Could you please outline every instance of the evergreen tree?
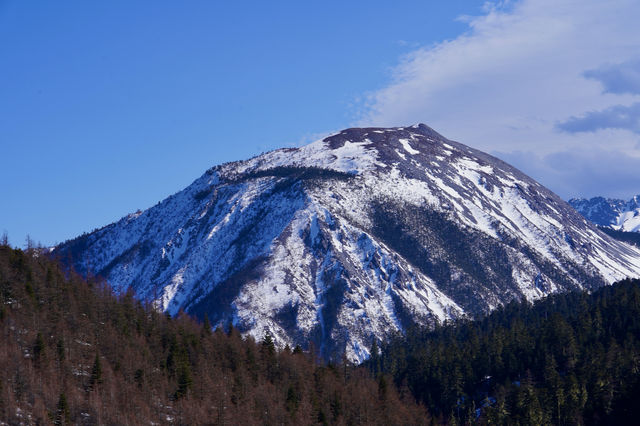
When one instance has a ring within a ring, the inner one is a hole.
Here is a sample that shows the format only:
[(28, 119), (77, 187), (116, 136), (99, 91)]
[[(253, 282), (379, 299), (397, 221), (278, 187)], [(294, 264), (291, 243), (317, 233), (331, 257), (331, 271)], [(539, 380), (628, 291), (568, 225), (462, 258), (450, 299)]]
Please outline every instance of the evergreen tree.
[(36, 362), (40, 362), (44, 357), (45, 355), (46, 347), (42, 333), (38, 332), (35, 343), (33, 349), (33, 353), (34, 359)]
[(60, 362), (64, 361), (65, 357), (65, 349), (64, 340), (61, 338), (57, 340), (56, 351), (58, 359)]
[(98, 385), (102, 384), (103, 378), (102, 366), (99, 354), (96, 353), (91, 373), (90, 380), (90, 387), (93, 391)]
[(262, 347), (264, 352), (265, 351), (269, 356), (273, 356), (275, 353), (275, 345), (272, 337), (270, 333), (266, 332), (262, 342)]
[(61, 393), (56, 407), (56, 412), (54, 418), (54, 424), (59, 425), (70, 424), (70, 410), (65, 393)]
[(377, 340), (374, 336), (370, 350), (370, 361), (369, 363), (371, 371), (374, 376), (378, 374), (381, 370), (380, 351), (378, 345)]
[(211, 335), (212, 331), (212, 326), (210, 322), (207, 314), (205, 312), (204, 316), (203, 329), (204, 334), (207, 335)]
[(175, 393), (176, 400), (186, 396), (188, 392), (191, 388), (193, 384), (193, 379), (190, 366), (188, 362), (181, 362), (178, 371), (178, 388)]

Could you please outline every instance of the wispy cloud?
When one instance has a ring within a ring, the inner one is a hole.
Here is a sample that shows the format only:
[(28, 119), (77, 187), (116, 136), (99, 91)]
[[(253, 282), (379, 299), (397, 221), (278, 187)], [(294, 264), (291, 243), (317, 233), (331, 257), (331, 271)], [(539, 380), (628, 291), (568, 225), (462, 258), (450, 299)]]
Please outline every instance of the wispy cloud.
[(603, 86), (605, 93), (622, 94), (640, 94), (640, 59), (635, 59), (620, 64), (610, 65), (604, 65), (596, 69), (586, 71), (584, 74), (585, 77), (599, 81)]
[[(388, 86), (370, 95), (362, 107), (361, 125), (397, 125), (423, 121), (449, 137), (489, 152), (500, 152), (507, 160), (510, 153), (527, 152), (530, 161), (548, 161), (560, 152), (600, 152), (618, 160), (640, 158), (638, 143), (638, 53), (640, 49), (640, 26), (636, 23), (640, 12), (640, 2), (629, 0), (524, 0), (515, 2), (488, 4), (483, 15), (464, 19), (469, 30), (456, 39), (416, 50), (401, 59)], [(532, 176), (564, 196), (584, 195), (585, 187), (575, 180), (570, 187), (548, 168), (538, 167), (530, 171)], [(612, 163), (598, 162), (577, 154), (572, 159), (582, 180), (611, 173)], [(610, 187), (601, 187), (604, 196), (618, 190), (613, 180)], [(638, 187), (630, 193), (640, 193), (640, 181)]]

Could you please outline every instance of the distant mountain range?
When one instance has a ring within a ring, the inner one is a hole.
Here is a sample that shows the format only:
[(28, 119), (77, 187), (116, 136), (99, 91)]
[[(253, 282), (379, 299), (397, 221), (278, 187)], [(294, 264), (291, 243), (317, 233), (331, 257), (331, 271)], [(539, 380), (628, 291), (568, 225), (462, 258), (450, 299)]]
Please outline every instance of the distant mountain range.
[(569, 204), (573, 207), (586, 218), (597, 225), (620, 231), (633, 232), (640, 232), (640, 194), (627, 201), (619, 199), (596, 197), (590, 199), (576, 198), (569, 200)]
[(223, 326), (232, 323), (243, 333), (260, 339), (270, 333), (278, 346), (313, 345), (326, 358), (343, 355), (357, 361), (367, 358), (372, 341), (386, 338), (411, 326), (483, 314), (513, 299), (534, 300), (554, 292), (596, 288), (623, 278), (640, 276), (640, 249), (616, 241), (600, 231), (555, 194), (511, 166), (487, 154), (448, 139), (422, 124), (409, 127), (348, 129), (303, 147), (279, 149), (248, 160), (214, 166), (187, 188), (142, 212), (134, 213), (113, 224), (59, 245), (53, 252), (80, 272), (104, 275), (118, 293), (132, 288), (139, 298), (151, 301), (172, 315), (182, 310)]

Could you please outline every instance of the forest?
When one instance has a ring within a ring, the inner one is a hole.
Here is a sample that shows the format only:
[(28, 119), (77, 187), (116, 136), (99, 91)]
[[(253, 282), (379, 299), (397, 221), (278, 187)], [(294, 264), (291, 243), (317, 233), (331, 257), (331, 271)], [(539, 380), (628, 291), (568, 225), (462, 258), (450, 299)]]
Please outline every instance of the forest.
[(21, 250), (0, 244), (0, 424), (101, 424), (122, 425), (177, 424), (298, 425), (401, 424), (414, 425), (429, 424), (430, 417), (408, 392), (398, 393), (390, 380), (373, 378), (367, 369), (343, 362), (338, 365), (321, 362), (312, 351), (303, 352), (299, 347), (276, 350), (270, 335), (258, 342), (241, 336), (234, 328), (212, 330), (207, 320), (201, 323), (183, 314), (171, 318), (136, 300), (131, 293), (116, 296), (105, 282), (93, 277), (85, 279), (69, 271), (37, 249)]
[(534, 304), (514, 302), (499, 308), (486, 317), (475, 321), (459, 321), (455, 324), (437, 326), (433, 330), (414, 328), (374, 349), (367, 364), (372, 374), (391, 375), (399, 389), (408, 388), (418, 401), (422, 402), (436, 419), (453, 424), (554, 424), (563, 425), (586, 424), (635, 424), (640, 415), (640, 280), (627, 279), (610, 286), (605, 286), (591, 293), (575, 292), (552, 295)]
[(626, 280), (594, 291), (557, 294), (534, 303), (512, 302), (479, 319), (458, 321), (429, 328), (413, 327), (387, 341), (372, 341), (371, 358), (362, 365), (320, 360), (313, 348), (276, 348), (268, 334), (260, 341), (242, 337), (232, 326), (213, 330), (207, 318), (202, 323), (184, 314), (170, 317), (137, 300), (131, 292), (116, 296), (106, 283), (97, 277), (82, 278), (34, 247), (23, 251), (3, 244), (0, 253), (0, 424), (299, 424), (337, 425), (502, 424), (630, 424), (640, 415), (640, 281)]

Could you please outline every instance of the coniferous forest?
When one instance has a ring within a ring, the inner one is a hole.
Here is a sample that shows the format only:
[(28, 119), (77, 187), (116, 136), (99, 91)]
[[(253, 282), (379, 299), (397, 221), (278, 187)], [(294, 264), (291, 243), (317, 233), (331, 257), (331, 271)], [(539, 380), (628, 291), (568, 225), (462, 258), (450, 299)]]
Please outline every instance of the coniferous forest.
[(387, 342), (373, 342), (371, 359), (362, 366), (322, 362), (309, 350), (294, 348), (277, 349), (268, 335), (259, 342), (241, 337), (235, 328), (212, 330), (206, 318), (203, 324), (183, 314), (171, 318), (136, 300), (131, 293), (115, 296), (106, 283), (96, 278), (83, 279), (36, 249), (22, 250), (0, 245), (0, 424), (461, 424), (632, 424), (640, 415), (640, 280), (628, 280), (588, 293), (557, 294), (534, 304), (511, 303), (478, 320), (439, 325), (430, 330), (415, 327)]
[(277, 350), (268, 335), (260, 342), (242, 338), (235, 329), (212, 331), (207, 321), (202, 324), (183, 314), (172, 318), (141, 304), (130, 293), (116, 297), (105, 283), (93, 278), (85, 280), (69, 272), (37, 250), (24, 251), (3, 245), (0, 250), (0, 424), (109, 424), (113, 425), (186, 424), (269, 425), (292, 424), (428, 424), (430, 419), (424, 408), (414, 402), (410, 393), (400, 394), (391, 386), (381, 385), (366, 369), (347, 364), (337, 365), (321, 363), (313, 356), (299, 348)]
[(462, 322), (449, 326), (438, 326), (435, 330), (413, 329), (381, 346), (381, 351), (369, 360), (368, 365), (372, 372), (392, 375), (397, 386), (410, 389), (413, 395), (427, 407), (434, 417), (458, 424), (577, 424), (634, 424), (640, 417), (640, 280), (625, 280), (610, 286), (600, 288), (591, 294), (577, 292), (553, 295), (532, 305), (527, 303), (512, 303), (500, 308), (481, 320)]

